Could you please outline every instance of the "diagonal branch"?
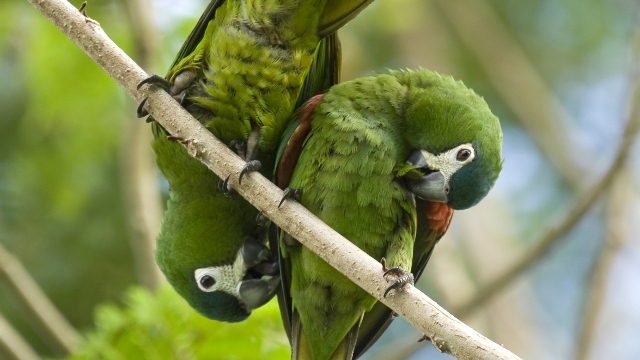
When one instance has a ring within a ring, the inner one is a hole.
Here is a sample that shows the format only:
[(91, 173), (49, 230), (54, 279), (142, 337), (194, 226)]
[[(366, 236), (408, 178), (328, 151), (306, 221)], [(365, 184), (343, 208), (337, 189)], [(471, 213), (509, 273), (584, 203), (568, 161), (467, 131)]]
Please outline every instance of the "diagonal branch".
[(25, 360), (37, 360), (41, 358), (37, 354), (28, 343), (11, 325), (0, 313), (0, 355), (7, 355), (10, 359)]
[[(244, 177), (242, 187), (237, 182), (237, 176), (245, 163), (226, 146), (217, 139), (164, 91), (152, 86), (149, 95), (148, 103), (151, 114), (173, 135), (187, 139), (186, 146), (189, 153), (202, 162), (221, 178), (233, 173), (230, 183), (239, 193), (286, 231), (358, 285), (388, 306), (429, 337), (439, 350), (463, 359), (519, 359), (515, 355), (462, 323), (413, 286), (408, 286), (402, 291), (382, 299), (383, 292), (387, 285), (383, 278), (380, 263), (369, 256), (325, 224), (298, 203), (288, 202), (278, 209), (278, 203), (282, 196), (282, 191), (258, 173), (250, 173)], [(102, 67), (136, 100), (140, 101), (146, 93), (136, 91), (136, 85), (148, 75), (142, 70), (108, 38), (96, 22), (84, 17), (65, 0), (28, 0)]]
[(23, 266), (22, 263), (0, 245), (0, 278), (4, 279), (26, 309), (31, 317), (36, 320), (39, 331), (43, 331), (47, 336), (47, 340), (50, 340), (55, 345), (57, 350), (64, 354), (70, 354), (80, 342), (80, 336), (48, 298)]
[(619, 250), (624, 244), (626, 236), (624, 229), (624, 215), (628, 209), (629, 197), (629, 176), (623, 172), (617, 177), (608, 199), (608, 219), (606, 239), (598, 257), (595, 261), (589, 275), (589, 282), (586, 291), (587, 295), (582, 310), (583, 323), (576, 349), (576, 360), (583, 360), (589, 358), (589, 351), (597, 330), (597, 322), (606, 299), (606, 290), (608, 279), (614, 259)]

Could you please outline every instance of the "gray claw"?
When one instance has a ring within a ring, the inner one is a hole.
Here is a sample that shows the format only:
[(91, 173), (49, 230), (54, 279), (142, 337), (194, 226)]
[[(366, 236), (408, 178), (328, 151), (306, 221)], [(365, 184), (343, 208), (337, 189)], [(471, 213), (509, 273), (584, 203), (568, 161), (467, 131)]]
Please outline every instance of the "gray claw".
[(243, 176), (247, 173), (259, 170), (261, 167), (261, 162), (257, 160), (253, 160), (246, 163), (240, 173), (238, 183), (241, 184)]
[(283, 195), (278, 205), (279, 209), (286, 199), (292, 199), (297, 201), (300, 202), (302, 194), (302, 189), (298, 188), (297, 189), (293, 189), (289, 187), (288, 187), (283, 190)]
[(228, 182), (229, 180), (231, 175), (228, 176), (224, 179), (226, 180), (220, 180), (218, 183), (218, 188), (225, 196), (230, 197), (232, 194), (233, 196), (233, 191), (230, 187), (229, 189)]
[(387, 294), (392, 290), (397, 290), (402, 287), (409, 283), (413, 285), (414, 283), (414, 277), (412, 273), (408, 273), (404, 271), (401, 267), (397, 266), (386, 270), (382, 276), (386, 278), (387, 275), (393, 275), (397, 276), (396, 279), (392, 280), (387, 288), (384, 293), (383, 297), (386, 298)]
[(136, 113), (137, 118), (141, 118), (149, 114), (144, 107), (147, 101), (147, 98), (144, 98), (137, 108)]
[(158, 86), (165, 90), (167, 93), (171, 93), (171, 86), (167, 80), (155, 74), (154, 74), (141, 81), (137, 86), (138, 91), (143, 85), (148, 84), (153, 84)]

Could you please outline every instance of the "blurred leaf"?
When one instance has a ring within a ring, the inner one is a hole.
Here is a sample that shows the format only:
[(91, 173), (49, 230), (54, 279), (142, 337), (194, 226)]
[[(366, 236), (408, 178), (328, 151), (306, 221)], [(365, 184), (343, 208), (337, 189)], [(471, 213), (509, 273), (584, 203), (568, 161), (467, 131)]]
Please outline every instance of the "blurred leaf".
[(289, 357), (289, 344), (282, 327), (277, 304), (274, 300), (252, 313), (248, 320), (234, 324), (212, 321), (198, 314), (168, 286), (164, 286), (155, 295), (142, 288), (132, 288), (127, 292), (124, 309), (114, 305), (101, 305), (96, 312), (96, 330), (87, 334), (86, 339), (79, 351), (69, 359), (236, 359), (281, 359)]

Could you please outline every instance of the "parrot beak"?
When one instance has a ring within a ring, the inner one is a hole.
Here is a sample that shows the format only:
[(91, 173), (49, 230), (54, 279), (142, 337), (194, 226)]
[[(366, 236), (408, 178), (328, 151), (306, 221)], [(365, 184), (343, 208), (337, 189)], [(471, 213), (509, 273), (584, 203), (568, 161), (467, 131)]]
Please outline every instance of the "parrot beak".
[[(409, 190), (415, 194), (418, 198), (429, 201), (446, 203), (448, 200), (449, 186), (447, 181), (440, 171), (432, 171), (417, 180), (409, 180), (408, 183)], [(423, 152), (419, 150), (414, 150), (409, 156), (406, 161), (410, 164), (419, 169), (429, 169), (428, 163)]]
[(238, 290), (240, 297), (245, 307), (248, 312), (263, 305), (271, 299), (277, 291), (280, 284), (279, 267), (278, 263), (272, 260), (271, 252), (266, 246), (256, 239), (247, 237), (241, 251), (243, 262), (247, 270), (243, 280), (240, 282)]
[(251, 237), (247, 237), (244, 244), (242, 248), (242, 257), (244, 265), (248, 268), (251, 268), (270, 259), (271, 258), (271, 254), (268, 248), (256, 239)]
[(436, 171), (423, 176), (416, 181), (409, 181), (408, 183), (410, 191), (414, 193), (419, 199), (435, 202), (447, 203), (448, 199), (449, 187), (446, 180), (441, 172)]
[(247, 313), (267, 303), (276, 293), (280, 285), (280, 278), (279, 274), (274, 276), (268, 276), (258, 279), (252, 279), (241, 281), (239, 288), (239, 295), (245, 306)]
[(409, 156), (406, 161), (408, 163), (412, 165), (417, 168), (427, 168), (428, 166), (427, 162), (423, 154), (420, 150), (414, 150)]

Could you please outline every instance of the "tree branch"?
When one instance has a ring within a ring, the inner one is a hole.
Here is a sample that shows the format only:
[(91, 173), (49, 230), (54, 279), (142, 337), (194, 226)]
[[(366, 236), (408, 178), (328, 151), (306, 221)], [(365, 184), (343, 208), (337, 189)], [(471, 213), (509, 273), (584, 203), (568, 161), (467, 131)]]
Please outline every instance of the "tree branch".
[(24, 305), (31, 317), (36, 320), (39, 331), (44, 331), (48, 340), (52, 340), (57, 349), (64, 354), (70, 354), (80, 342), (80, 336), (40, 288), (24, 267), (20, 261), (7, 251), (0, 244), (0, 276), (6, 280), (12, 291), (16, 294), (19, 299), (21, 304)]
[[(463, 359), (519, 359), (515, 355), (463, 324), (414, 287), (409, 285), (402, 291), (383, 298), (383, 292), (387, 285), (382, 276), (382, 269), (379, 263), (326, 225), (298, 203), (288, 202), (277, 208), (283, 193), (276, 186), (258, 173), (250, 173), (244, 177), (242, 187), (237, 184), (237, 176), (245, 163), (225, 145), (219, 141), (165, 92), (152, 85), (148, 99), (149, 109), (154, 118), (173, 135), (188, 139), (186, 146), (189, 153), (209, 167), (221, 179), (232, 173), (230, 183), (238, 192), (279, 226), (376, 298), (384, 303), (429, 337), (439, 350)], [(136, 91), (136, 85), (147, 76), (138, 66), (111, 41), (96, 23), (83, 17), (74, 7), (64, 0), (28, 0), (102, 67), (138, 102), (145, 96), (145, 92)]]
[(582, 312), (583, 324), (576, 349), (576, 360), (584, 360), (588, 358), (590, 348), (597, 329), (596, 324), (606, 297), (606, 287), (609, 273), (616, 254), (623, 245), (627, 235), (624, 230), (624, 216), (627, 212), (629, 199), (629, 176), (623, 172), (616, 179), (613, 188), (609, 191), (607, 232), (605, 241), (598, 257), (594, 262), (589, 275), (589, 285), (586, 291), (586, 297)]
[(0, 313), (0, 355), (7, 355), (10, 359), (23, 360), (36, 360), (40, 359), (37, 353), (33, 350), (29, 344), (11, 325)]

